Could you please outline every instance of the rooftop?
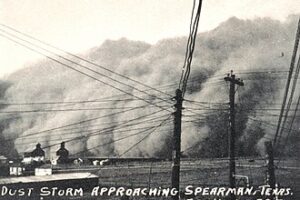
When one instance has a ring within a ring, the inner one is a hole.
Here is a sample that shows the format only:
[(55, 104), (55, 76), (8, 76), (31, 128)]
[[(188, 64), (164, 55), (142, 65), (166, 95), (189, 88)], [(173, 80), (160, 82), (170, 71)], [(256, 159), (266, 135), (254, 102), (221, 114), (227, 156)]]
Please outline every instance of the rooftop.
[(87, 172), (82, 172), (80, 173), (69, 173), (57, 174), (42, 176), (26, 176), (14, 177), (10, 177), (0, 178), (0, 185), (8, 184), (21, 183), (43, 182), (52, 181), (66, 180), (83, 179), (98, 178), (97, 176), (91, 173)]
[(5, 156), (1, 155), (0, 156), (0, 160), (7, 160), (7, 158)]

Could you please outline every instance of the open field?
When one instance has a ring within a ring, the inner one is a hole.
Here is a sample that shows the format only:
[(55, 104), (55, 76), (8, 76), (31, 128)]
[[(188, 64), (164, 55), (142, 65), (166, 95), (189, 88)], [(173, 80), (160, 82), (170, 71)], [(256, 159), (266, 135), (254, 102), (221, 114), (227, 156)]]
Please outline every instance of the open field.
[[(116, 163), (113, 165), (86, 168), (85, 170), (91, 171), (99, 176), (99, 186), (104, 187), (149, 188), (159, 188), (157, 187), (167, 188), (171, 186), (171, 168), (172, 164), (170, 161), (142, 162), (128, 162)], [(229, 172), (227, 159), (184, 159), (181, 163), (181, 181), (180, 186), (182, 191), (187, 185), (192, 185), (195, 187), (226, 187), (228, 184), (228, 180)], [(237, 186), (243, 187), (250, 186), (260, 186), (266, 184), (266, 164), (264, 159), (238, 159), (236, 162)], [(279, 166), (275, 171), (277, 180), (276, 180), (280, 187), (287, 187), (292, 188), (293, 194), (292, 196), (283, 198), (287, 200), (291, 199), (295, 200), (300, 198), (300, 172), (299, 161), (287, 160), (279, 162)], [(120, 199), (120, 197), (102, 197), (104, 196), (92, 199)], [(159, 198), (134, 197), (131, 199), (161, 199)], [(247, 198), (239, 198), (242, 199), (257, 199), (253, 197), (249, 197)], [(203, 199), (203, 197), (198, 196), (193, 199)], [(275, 161), (275, 165), (277, 165), (279, 161)], [(205, 197), (205, 199), (209, 199), (209, 197)]]

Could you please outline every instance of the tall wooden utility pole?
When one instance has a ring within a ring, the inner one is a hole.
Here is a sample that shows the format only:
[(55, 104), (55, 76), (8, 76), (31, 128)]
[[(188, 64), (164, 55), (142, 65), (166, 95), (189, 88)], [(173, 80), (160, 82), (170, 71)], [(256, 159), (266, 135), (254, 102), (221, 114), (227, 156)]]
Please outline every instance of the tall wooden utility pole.
[(273, 150), (273, 146), (271, 141), (267, 141), (269, 142), (265, 142), (265, 144), (267, 155), (267, 168), (268, 166), (267, 173), (267, 184), (269, 184), (272, 189), (275, 189), (276, 180), (275, 179), (275, 174), (274, 159)]
[(173, 141), (172, 160), (173, 160), (172, 167), (172, 178), (171, 180), (172, 188), (176, 188), (178, 192), (176, 196), (173, 196), (173, 200), (178, 200), (179, 198), (179, 194), (180, 170), (180, 166), (181, 146), (181, 128), (182, 108), (182, 101), (183, 103), (182, 91), (179, 89), (177, 89), (175, 98), (176, 102), (175, 107), (176, 109), (174, 115), (174, 126)]
[[(235, 85), (243, 86), (245, 84), (240, 79), (236, 79), (234, 73), (233, 75), (233, 71), (232, 70), (230, 75), (229, 73), (228, 76), (224, 78), (225, 80), (230, 82), (230, 92), (229, 96), (230, 104), (230, 115), (229, 124), (230, 128), (229, 141), (229, 184), (230, 188), (234, 188), (236, 187), (235, 176)], [(235, 200), (235, 195), (231, 194), (230, 198), (231, 200)]]
[[(265, 141), (265, 146), (267, 154), (267, 176), (266, 181), (270, 188), (275, 189), (276, 187), (275, 172), (274, 159), (274, 155), (273, 146), (271, 141), (267, 141), (266, 143)], [(270, 199), (277, 199), (276, 196), (273, 195)]]

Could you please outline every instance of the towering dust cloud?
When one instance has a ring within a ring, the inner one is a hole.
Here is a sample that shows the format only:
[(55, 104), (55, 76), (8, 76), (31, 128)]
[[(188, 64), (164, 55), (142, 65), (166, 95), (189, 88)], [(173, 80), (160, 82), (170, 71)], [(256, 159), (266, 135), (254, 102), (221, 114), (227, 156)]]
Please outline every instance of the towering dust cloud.
[[(140, 89), (138, 91), (97, 74), (92, 75), (98, 79), (126, 91), (127, 95), (109, 86), (48, 60), (42, 60), (12, 74), (0, 83), (1, 101), (11, 103), (12, 105), (1, 104), (1, 149), (6, 144), (1, 151), (8, 155), (30, 151), (38, 141), (45, 147), (48, 157), (52, 157), (62, 141), (66, 141), (66, 146), (72, 154), (107, 156), (119, 155), (130, 156), (169, 156), (173, 126), (172, 117), (167, 119), (169, 113), (134, 97), (129, 94), (147, 99), (147, 101), (165, 108), (171, 107), (174, 102), (169, 101), (170, 97), (139, 85), (79, 60), (73, 59), (83, 65), (94, 69), (110, 77)], [(297, 23), (296, 16), (291, 16), (284, 22), (276, 21), (266, 18), (256, 19), (251, 21), (232, 18), (221, 24), (216, 29), (198, 35), (196, 44), (191, 76), (186, 95), (185, 107), (183, 121), (182, 150), (194, 145), (192, 150), (184, 153), (194, 156), (212, 156), (221, 157), (227, 155), (227, 117), (228, 87), (223, 78), (231, 69), (244, 80), (245, 86), (237, 91), (237, 126), (239, 155), (252, 155), (261, 153), (264, 139), (273, 137), (276, 127), (267, 124), (276, 124), (280, 111), (267, 108), (280, 108), (281, 99), (286, 80), (287, 73), (249, 73), (247, 72), (288, 71)], [(118, 73), (152, 86), (173, 95), (178, 84), (184, 57), (187, 37), (163, 39), (154, 45), (123, 39), (115, 41), (108, 40), (101, 45), (83, 54), (83, 57)], [(293, 129), (299, 129), (299, 118), (298, 118)], [(153, 127), (143, 134), (135, 134), (147, 129), (147, 127)], [(157, 129), (153, 134), (147, 135), (156, 125)], [(69, 65), (76, 68), (75, 64), (65, 61)], [(136, 118), (142, 119), (131, 122), (127, 121)], [(166, 119), (165, 123), (158, 127), (161, 122)], [(136, 143), (135, 148), (127, 149)], [(160, 100), (165, 98), (169, 103)], [(30, 102), (41, 102), (34, 105)], [(144, 137), (145, 141), (138, 143)], [(148, 114), (148, 118), (141, 118)], [(201, 104), (192, 101), (204, 102)]]

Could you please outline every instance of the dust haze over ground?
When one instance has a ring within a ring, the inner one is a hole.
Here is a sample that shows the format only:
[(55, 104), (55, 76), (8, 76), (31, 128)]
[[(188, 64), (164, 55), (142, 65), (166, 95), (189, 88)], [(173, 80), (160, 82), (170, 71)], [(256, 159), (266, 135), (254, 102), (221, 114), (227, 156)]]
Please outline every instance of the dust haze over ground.
[[(170, 156), (172, 129), (172, 117), (167, 120), (169, 114), (152, 105), (148, 106), (146, 102), (134, 98), (99, 82), (49, 60), (42, 60), (12, 74), (0, 82), (0, 94), (1, 102), (15, 103), (46, 102), (70, 102), (63, 104), (47, 104), (1, 105), (1, 112), (34, 110), (27, 113), (14, 112), (10, 113), (1, 113), (1, 150), (6, 156), (31, 151), (38, 141), (45, 147), (48, 158), (53, 157), (61, 141), (67, 141), (66, 146), (72, 154), (84, 155), (111, 156), (140, 156), (144, 157), (159, 156), (166, 157)], [(279, 110), (263, 111), (262, 108), (280, 108), (283, 91), (288, 73), (246, 73), (264, 71), (288, 71), (297, 25), (297, 16), (290, 16), (284, 23), (267, 18), (260, 18), (253, 20), (241, 20), (233, 17), (221, 24), (215, 29), (198, 35), (192, 66), (191, 77), (185, 97), (188, 101), (184, 101), (184, 108), (182, 143), (182, 150), (195, 146), (192, 150), (184, 153), (191, 156), (222, 157), (227, 155), (227, 130), (228, 86), (222, 78), (233, 68), (236, 75), (244, 80), (245, 86), (238, 89), (237, 102), (237, 131), (239, 150), (239, 155), (255, 155), (263, 152), (263, 143), (266, 139), (274, 137), (275, 127), (264, 124), (277, 124)], [(115, 41), (109, 40), (85, 53), (83, 57), (118, 73), (152, 86), (172, 95), (178, 85), (184, 58), (187, 37), (162, 39), (154, 45), (136, 41), (131, 41), (124, 38)], [(159, 99), (115, 82), (99, 75), (93, 74), (97, 78), (117, 87), (132, 95), (147, 99), (147, 101), (165, 107), (171, 107), (174, 102), (166, 103)], [(170, 97), (151, 90), (85, 63), (74, 59), (74, 61), (92, 68), (112, 78), (133, 86), (164, 99), (170, 99)], [(126, 127), (126, 121), (144, 116), (149, 114), (148, 122)], [(166, 118), (165, 123), (150, 135), (142, 134), (133, 135), (150, 127), (158, 126)], [(98, 117), (102, 118), (47, 132), (42, 131)], [(293, 128), (299, 130), (299, 118), (297, 118)], [(73, 103), (79, 101), (94, 101), (87, 103)], [(287, 153), (297, 155), (293, 149)], [(127, 136), (129, 139), (119, 139)], [(65, 62), (71, 66), (75, 64)], [(145, 141), (139, 143), (144, 137)], [(203, 102), (203, 104), (191, 102)], [(201, 120), (195, 122), (195, 118)], [(128, 149), (135, 144), (134, 148)]]

